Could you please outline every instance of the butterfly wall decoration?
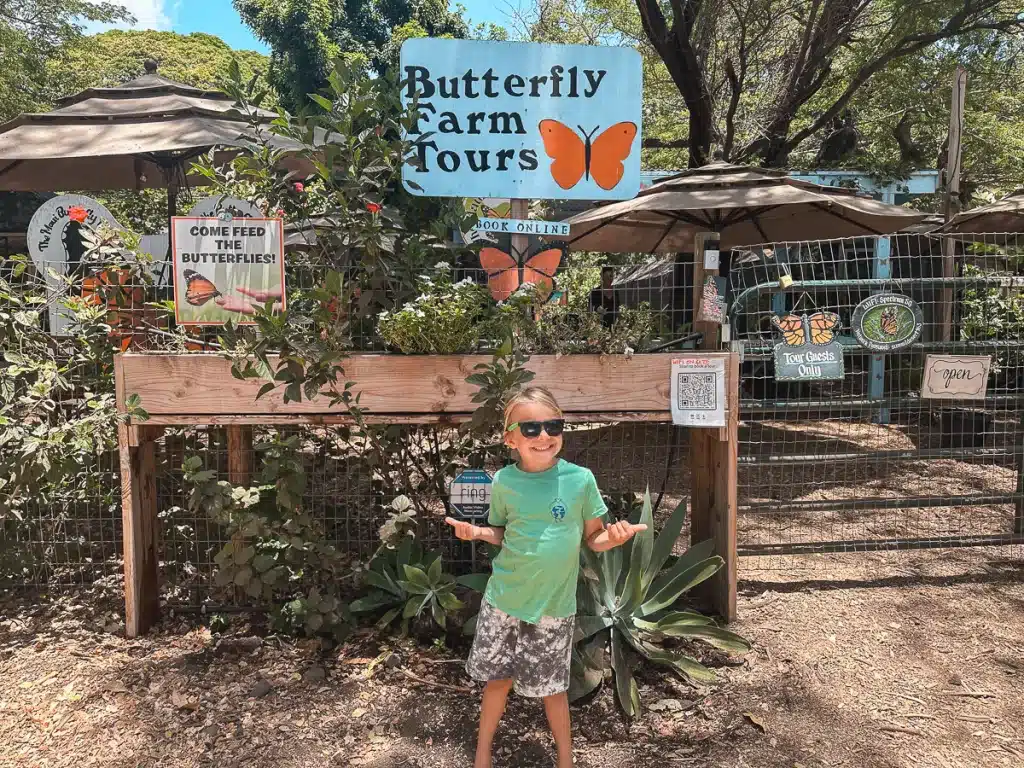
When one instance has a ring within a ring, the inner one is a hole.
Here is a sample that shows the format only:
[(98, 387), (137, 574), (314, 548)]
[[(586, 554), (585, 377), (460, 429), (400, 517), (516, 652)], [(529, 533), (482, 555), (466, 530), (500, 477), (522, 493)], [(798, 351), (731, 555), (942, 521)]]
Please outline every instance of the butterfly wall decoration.
[(622, 180), (625, 171), (624, 162), (631, 154), (633, 142), (637, 134), (637, 125), (632, 122), (619, 122), (609, 127), (593, 138), (601, 126), (593, 128), (589, 133), (578, 125), (579, 133), (557, 120), (546, 119), (539, 122), (539, 129), (543, 142), (545, 152), (552, 160), (550, 170), (552, 177), (559, 187), (568, 190), (577, 185), (582, 178), (593, 179), (603, 190), (611, 190)]
[(818, 346), (823, 346), (833, 342), (840, 318), (836, 313), (828, 312), (816, 312), (809, 316), (805, 314), (801, 315), (789, 314), (782, 316), (772, 316), (771, 321), (773, 326), (782, 332), (784, 344), (791, 347), (803, 346), (808, 343)]
[(529, 283), (536, 284), (542, 299), (547, 300), (555, 289), (555, 275), (561, 263), (564, 252), (564, 245), (546, 245), (543, 249), (527, 258), (522, 265), (512, 255), (494, 247), (483, 247), (480, 252), (480, 263), (487, 275), (489, 292), (496, 301), (506, 301), (521, 285)]

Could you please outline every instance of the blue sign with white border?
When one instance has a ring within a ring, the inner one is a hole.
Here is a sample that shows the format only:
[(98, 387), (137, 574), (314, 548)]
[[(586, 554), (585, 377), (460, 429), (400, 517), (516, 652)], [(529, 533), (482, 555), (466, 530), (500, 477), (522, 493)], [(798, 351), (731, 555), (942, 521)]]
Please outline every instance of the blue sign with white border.
[(449, 496), (451, 505), (461, 518), (468, 519), (486, 519), (489, 512), (492, 482), (491, 476), (485, 470), (471, 469), (462, 472), (454, 479), (449, 488)]
[(605, 200), (631, 199), (639, 192), (642, 98), (642, 59), (634, 48), (429, 38), (410, 38), (401, 47), (402, 100), (408, 106), (417, 96), (420, 116), (406, 137), (417, 143), (413, 164), (403, 166), (403, 182), (410, 193), (427, 196)]

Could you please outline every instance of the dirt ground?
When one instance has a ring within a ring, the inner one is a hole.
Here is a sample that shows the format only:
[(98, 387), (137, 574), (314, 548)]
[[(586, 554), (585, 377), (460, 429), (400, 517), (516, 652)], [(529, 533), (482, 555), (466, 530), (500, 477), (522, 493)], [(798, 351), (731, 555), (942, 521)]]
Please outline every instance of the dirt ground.
[[(578, 766), (878, 767), (1022, 766), (1024, 757), (1024, 560), (998, 558), (995, 549), (843, 556), (828, 564), (793, 561), (798, 570), (754, 570), (745, 560), (737, 630), (753, 640), (754, 650), (740, 660), (704, 653), (721, 677), (720, 686), (696, 689), (650, 666), (638, 672), (645, 712), (632, 724), (621, 715), (608, 685), (573, 710)], [(117, 583), (58, 598), (9, 597), (0, 604), (0, 766), (339, 766), (447, 768), (470, 766), (479, 688), (461, 670), (466, 645), (424, 647), (362, 635), (331, 650), (254, 634), (243, 616), (236, 616), (225, 635), (212, 637), (199, 616), (167, 616), (158, 631), (140, 640), (124, 640)], [(496, 768), (552, 766), (550, 742), (539, 703), (513, 697), (497, 742)]]

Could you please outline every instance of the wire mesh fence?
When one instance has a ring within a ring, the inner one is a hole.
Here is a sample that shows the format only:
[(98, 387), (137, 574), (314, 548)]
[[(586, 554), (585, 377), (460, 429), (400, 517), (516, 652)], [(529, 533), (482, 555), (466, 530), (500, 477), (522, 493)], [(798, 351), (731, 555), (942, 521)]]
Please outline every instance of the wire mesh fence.
[[(734, 253), (730, 278), (734, 337), (742, 342), (739, 548), (752, 568), (827, 568), (830, 559), (782, 557), (786, 555), (843, 553), (1005, 544), (1015, 556), (1022, 552), (1021, 422), (1024, 335), (1021, 264), (1024, 242), (1015, 236), (987, 235), (968, 240), (922, 234), (808, 243), (780, 243)], [(815, 317), (824, 335), (833, 330), (843, 349), (845, 376), (835, 381), (776, 381), (774, 346), (788, 343), (773, 318), (797, 317), (813, 337)], [(850, 330), (855, 308), (870, 295), (891, 292), (912, 298), (922, 309), (923, 325), (919, 340), (894, 352), (875, 352), (860, 345)], [(927, 355), (989, 356), (992, 366), (984, 399), (947, 401), (922, 397), (922, 381)], [(831, 329), (829, 313), (839, 316)]]
[[(632, 351), (637, 353), (687, 337), (692, 319), (692, 267), (671, 259), (623, 258), (609, 270), (587, 255), (570, 259), (556, 275), (549, 299), (531, 310), (518, 329), (520, 345), (534, 353)], [(54, 589), (120, 574), (121, 566), (120, 472), (116, 451), (80, 468), (75, 482), (65, 481), (66, 502), (57, 506), (29, 505), (21, 516), (0, 520), (0, 585)], [(166, 599), (173, 605), (197, 607), (226, 597), (212, 588), (214, 557), (226, 541), (227, 532), (201, 512), (190, 512), (182, 468), (186, 456), (201, 456), (203, 464), (229, 479), (227, 440), (224, 427), (166, 428), (157, 445), (160, 574)], [(370, 466), (367, 449), (343, 427), (284, 430), (255, 427), (256, 443), (274, 436), (298, 435), (307, 482), (303, 505), (321, 527), (325, 540), (364, 563), (380, 545), (379, 532), (398, 487)], [(126, 281), (117, 276), (98, 287), (82, 289), (89, 272), (80, 268), (74, 281), (55, 280), (49, 269), (75, 274), (65, 265), (32, 265), (16, 274), (13, 262), (3, 262), (4, 277), (24, 289), (47, 295), (41, 314), (45, 328), (74, 347), (73, 315), (64, 304), (95, 295), (105, 308), (112, 342), (129, 350), (180, 352), (217, 349), (217, 335), (176, 328), (167, 302), (174, 297), (169, 270), (154, 269), (151, 281)], [(593, 469), (615, 514), (624, 514), (648, 486), (662, 515), (688, 496), (686, 434), (665, 424), (626, 423), (575, 423), (567, 430), (565, 457)], [(465, 571), (481, 563), (485, 553), (452, 537), (442, 521), (447, 509), (443, 490), (452, 479), (450, 471), (417, 495), (420, 535), (427, 547), (439, 550), (454, 567)], [(322, 283), (327, 267), (299, 254), (289, 258), (287, 276), (289, 307), (302, 311), (312, 289)], [(485, 271), (478, 266), (453, 265), (445, 278), (451, 284), (473, 284), (484, 309), (493, 309), (496, 297)], [(395, 345), (381, 335), (377, 317), (349, 327), (348, 343), (353, 351), (395, 351)], [(456, 427), (405, 425), (409, 443), (446, 445)], [(252, 466), (251, 484), (260, 482), (260, 456), (251, 450), (244, 463)], [(481, 336), (476, 352), (488, 353), (498, 340)], [(69, 407), (77, 401), (74, 390), (57, 394)], [(356, 270), (348, 270), (342, 279), (359, 279)], [(417, 340), (424, 349), (434, 337)], [(437, 282), (437, 269), (425, 274)]]

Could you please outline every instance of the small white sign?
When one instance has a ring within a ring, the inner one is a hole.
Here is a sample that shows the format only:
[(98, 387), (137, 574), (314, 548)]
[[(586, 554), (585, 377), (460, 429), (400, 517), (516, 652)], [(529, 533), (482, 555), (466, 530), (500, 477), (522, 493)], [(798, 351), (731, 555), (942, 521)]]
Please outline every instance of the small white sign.
[(981, 400), (986, 397), (987, 386), (991, 364), (991, 356), (963, 356), (927, 355), (922, 385), (922, 399), (952, 399)]
[(673, 424), (684, 426), (709, 427), (726, 427), (726, 381), (725, 359), (720, 357), (693, 356), (673, 359), (671, 377), (671, 409)]
[(488, 233), (557, 236), (564, 237), (570, 234), (570, 225), (566, 222), (554, 222), (539, 220), (527, 220), (503, 218), (492, 218), (487, 217), (479, 219), (473, 231), (482, 231)]
[(704, 268), (708, 270), (718, 270), (720, 265), (720, 252), (716, 249), (704, 250)]

